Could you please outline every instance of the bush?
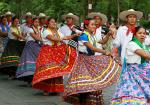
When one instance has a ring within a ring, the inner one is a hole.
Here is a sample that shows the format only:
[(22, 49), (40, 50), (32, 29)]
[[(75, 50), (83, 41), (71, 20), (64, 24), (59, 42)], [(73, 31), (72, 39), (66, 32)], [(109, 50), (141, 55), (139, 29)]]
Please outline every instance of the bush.
[(150, 29), (150, 20), (143, 19), (140, 21), (140, 25), (141, 25), (149, 29)]

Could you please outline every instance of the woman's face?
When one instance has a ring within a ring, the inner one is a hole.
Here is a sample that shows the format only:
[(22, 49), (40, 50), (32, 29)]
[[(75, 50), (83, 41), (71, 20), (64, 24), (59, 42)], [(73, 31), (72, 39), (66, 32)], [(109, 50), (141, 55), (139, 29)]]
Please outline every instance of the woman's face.
[(12, 16), (10, 15), (7, 16), (7, 21), (11, 21), (12, 20)]
[(90, 20), (90, 21), (87, 27), (88, 31), (92, 33), (95, 31), (96, 26), (95, 25), (95, 21), (94, 20)]
[(7, 18), (3, 18), (2, 21), (2, 22), (5, 26), (7, 23)]
[(38, 25), (39, 27), (39, 19), (35, 19), (33, 22), (33, 25), (37, 27)]
[(56, 28), (56, 23), (55, 19), (51, 19), (49, 22), (49, 23), (48, 27), (51, 28)]
[(146, 37), (146, 30), (144, 28), (140, 28), (136, 33), (135, 37), (141, 42), (143, 43)]
[(13, 23), (15, 27), (16, 26), (19, 24), (19, 19), (16, 18)]

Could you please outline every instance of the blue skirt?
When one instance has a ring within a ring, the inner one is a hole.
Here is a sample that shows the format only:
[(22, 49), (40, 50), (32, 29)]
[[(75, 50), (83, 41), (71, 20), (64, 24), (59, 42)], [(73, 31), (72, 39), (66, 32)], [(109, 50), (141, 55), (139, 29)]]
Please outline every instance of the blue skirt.
[(33, 41), (28, 41), (30, 42), (27, 42), (25, 46), (22, 54), (20, 60), (17, 70), (16, 75), (17, 78), (25, 77), (29, 76), (33, 76), (35, 71), (36, 65), (36, 60), (41, 47), (41, 46), (40, 44)]
[(125, 70), (122, 74), (121, 78), (114, 96), (113, 97), (112, 101), (112, 105), (150, 105), (150, 74), (150, 63), (146, 63), (142, 64), (137, 64), (127, 65), (126, 69)]
[(0, 38), (0, 58), (2, 54), (4, 50), (4, 49), (6, 46), (9, 39), (8, 37), (5, 38), (1, 37)]

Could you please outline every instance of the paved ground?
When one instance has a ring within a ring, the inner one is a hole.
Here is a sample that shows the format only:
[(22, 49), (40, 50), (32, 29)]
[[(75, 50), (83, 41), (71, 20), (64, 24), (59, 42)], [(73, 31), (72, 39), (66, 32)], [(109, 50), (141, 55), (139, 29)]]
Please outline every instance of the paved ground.
[[(69, 105), (71, 104), (64, 103), (61, 98), (60, 96), (42, 96), (42, 93), (40, 91), (32, 89), (32, 88), (24, 86), (27, 84), (21, 81), (13, 80), (8, 80), (6, 75), (4, 75), (0, 74), (0, 105)], [(105, 105), (109, 105), (109, 101), (112, 94), (114, 90), (114, 86), (104, 91)]]

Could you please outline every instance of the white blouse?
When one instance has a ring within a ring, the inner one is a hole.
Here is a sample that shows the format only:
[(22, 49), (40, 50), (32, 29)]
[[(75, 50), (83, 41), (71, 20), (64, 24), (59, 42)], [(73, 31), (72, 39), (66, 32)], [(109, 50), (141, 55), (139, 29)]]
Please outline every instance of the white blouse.
[(14, 32), (19, 35), (21, 34), (21, 30), (19, 26), (18, 29), (15, 27), (10, 27), (10, 32), (8, 33), (8, 37), (11, 39), (16, 39), (16, 38), (12, 33)]
[(126, 53), (126, 62), (129, 63), (133, 64), (134, 63), (141, 64), (141, 56), (140, 56), (134, 52), (139, 49), (143, 49), (134, 42), (132, 41), (130, 42), (127, 44)]
[(150, 36), (148, 35), (147, 34), (145, 41), (145, 45), (150, 45)]
[[(49, 45), (52, 46), (53, 44), (53, 42), (48, 39), (47, 38), (48, 35), (53, 35), (51, 31), (47, 29), (45, 30), (44, 31), (42, 35), (43, 44), (45, 45)], [(61, 39), (62, 37), (63, 39), (64, 35), (62, 33), (58, 31), (58, 33)]]
[(25, 24), (27, 23), (24, 23), (20, 26), (21, 30), (21, 31), (25, 37), (26, 39), (26, 35), (29, 33), (30, 27)]
[(31, 28), (29, 28), (26, 38), (27, 42), (30, 41), (35, 41), (35, 40), (31, 35), (31, 33), (34, 33), (34, 30)]
[[(84, 33), (79, 36), (78, 44), (78, 48), (79, 52), (81, 52), (87, 54), (88, 54), (87, 48), (84, 43), (87, 42), (89, 42), (88, 36)], [(94, 36), (91, 35), (90, 37), (92, 42), (94, 43), (95, 41), (95, 36), (93, 35)]]

